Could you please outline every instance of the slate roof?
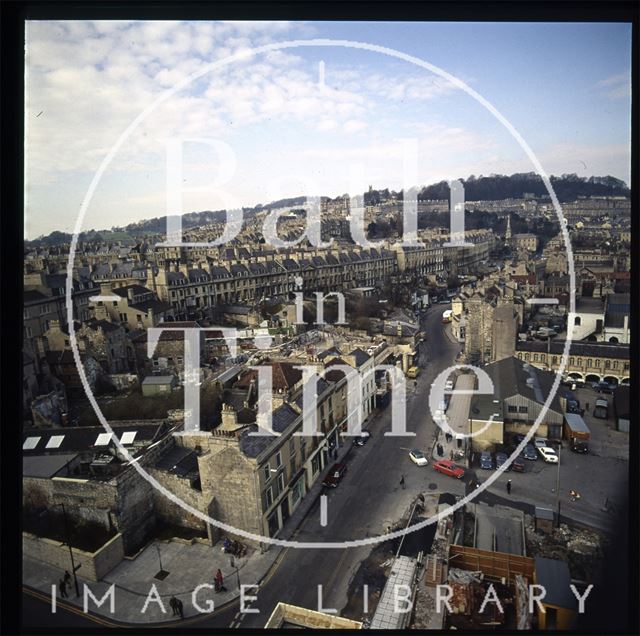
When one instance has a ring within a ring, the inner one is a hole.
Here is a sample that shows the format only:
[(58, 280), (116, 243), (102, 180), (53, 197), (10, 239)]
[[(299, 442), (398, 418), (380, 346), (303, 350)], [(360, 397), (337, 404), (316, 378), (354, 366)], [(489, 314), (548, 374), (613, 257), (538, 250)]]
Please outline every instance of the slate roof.
[(155, 299), (149, 299), (134, 304), (130, 304), (129, 307), (135, 309), (148, 313), (151, 309), (155, 313), (161, 313), (172, 309), (172, 305), (168, 303)]
[(113, 293), (124, 298), (128, 296), (128, 291), (131, 290), (135, 296), (146, 294), (152, 294), (153, 291), (143, 286), (137, 284), (133, 284), (122, 287), (118, 287), (113, 289)]
[[(490, 377), (494, 386), (494, 394), (497, 399), (503, 400), (518, 395), (522, 396), (539, 404), (544, 404), (551, 391), (556, 376), (554, 372), (540, 370), (514, 357), (510, 357), (487, 365), (483, 369)], [(560, 414), (562, 411), (557, 392), (551, 403), (550, 408)], [(537, 378), (540, 391), (538, 396), (535, 388), (527, 385), (527, 379), (533, 376)]]
[(210, 269), (212, 277), (215, 280), (226, 279), (231, 278), (231, 274), (225, 267), (219, 266), (211, 266)]
[[(578, 355), (588, 357), (608, 357), (628, 360), (630, 356), (629, 346), (623, 345), (606, 343), (584, 342), (578, 342), (572, 341), (570, 347), (570, 355)], [(547, 353), (548, 342), (532, 340), (533, 341), (523, 341), (517, 343), (516, 347), (517, 351)], [(552, 340), (549, 344), (549, 350), (551, 354), (557, 355), (561, 355), (564, 350), (565, 340)]]
[(188, 281), (188, 277), (181, 271), (176, 272), (174, 271), (166, 271), (166, 278), (169, 284), (186, 284)]
[[(23, 468), (22, 473), (24, 477), (49, 478), (53, 477), (65, 469), (65, 467), (75, 459), (78, 455), (76, 452), (71, 454), (43, 455), (29, 456), (23, 457)], [(45, 447), (41, 440), (39, 444)]]
[(535, 557), (535, 583), (543, 586), (546, 591), (546, 595), (542, 603), (545, 605), (551, 605), (576, 611), (578, 607), (578, 602), (570, 587), (571, 583), (571, 576), (569, 568), (566, 562), (558, 560), (541, 557)]
[(24, 303), (31, 303), (40, 302), (48, 300), (52, 300), (52, 297), (46, 295), (39, 291), (35, 290), (28, 290), (23, 292), (23, 299)]
[(93, 329), (96, 330), (99, 328), (106, 332), (115, 332), (120, 330), (122, 328), (117, 324), (113, 323), (103, 319), (91, 319), (85, 322), (84, 325)]
[(355, 348), (351, 353), (355, 360), (356, 366), (359, 367), (366, 363), (371, 357), (371, 356), (359, 348)]
[[(242, 431), (239, 441), (240, 445), (240, 450), (248, 457), (256, 458), (265, 450), (279, 438), (269, 435), (253, 436), (249, 436), (249, 433), (258, 431), (258, 427), (255, 425), (248, 427)], [(284, 404), (272, 412), (272, 427), (275, 432), (280, 433), (284, 432), (297, 419), (301, 417), (289, 404)]]
[(342, 353), (338, 348), (334, 347), (330, 347), (330, 348), (324, 350), (320, 353), (319, 353), (317, 357), (321, 360), (323, 360), (329, 356), (340, 356), (343, 354)]
[(211, 280), (209, 273), (205, 270), (200, 268), (188, 269), (188, 277), (191, 282), (207, 282)]
[(170, 450), (156, 463), (155, 468), (166, 471), (181, 477), (185, 477), (191, 474), (198, 472), (198, 466), (197, 455), (193, 450), (180, 446), (175, 446)]

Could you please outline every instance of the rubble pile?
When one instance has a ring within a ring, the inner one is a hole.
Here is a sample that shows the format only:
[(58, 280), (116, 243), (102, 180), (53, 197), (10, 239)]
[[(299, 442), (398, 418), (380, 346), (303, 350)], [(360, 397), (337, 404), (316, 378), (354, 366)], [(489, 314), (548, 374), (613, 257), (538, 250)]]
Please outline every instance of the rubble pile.
[(573, 577), (582, 580), (592, 580), (596, 572), (594, 571), (603, 555), (606, 541), (605, 536), (595, 531), (582, 528), (571, 527), (562, 523), (559, 528), (554, 528), (551, 534), (536, 532), (532, 517), (526, 515), (525, 527), (528, 555), (533, 557), (538, 556), (563, 560), (568, 563)]

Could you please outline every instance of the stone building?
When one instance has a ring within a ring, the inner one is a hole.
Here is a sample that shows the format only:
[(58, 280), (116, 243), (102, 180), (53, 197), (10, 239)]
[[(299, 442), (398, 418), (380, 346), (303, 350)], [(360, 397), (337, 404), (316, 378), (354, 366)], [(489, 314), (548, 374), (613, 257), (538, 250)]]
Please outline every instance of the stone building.
[(510, 246), (515, 250), (533, 253), (538, 249), (538, 237), (536, 234), (528, 233), (523, 233), (521, 234), (514, 234), (509, 241)]
[[(484, 410), (489, 413), (495, 410), (503, 421), (505, 432), (526, 434), (538, 418), (551, 391), (556, 376), (554, 372), (540, 370), (516, 357), (510, 357), (487, 365), (482, 369), (490, 376), (494, 389), (493, 395), (485, 399), (491, 398), (491, 404), (484, 404)], [(537, 430), (537, 435), (554, 439), (562, 439), (563, 411), (560, 403), (559, 394), (555, 394)], [(471, 409), (469, 418), (476, 417)], [(473, 398), (479, 400), (483, 397), (478, 395)], [(499, 404), (493, 401), (499, 400)]]
[(196, 267), (191, 267), (182, 262), (175, 262), (169, 271), (161, 267), (156, 274), (151, 267), (148, 272), (146, 285), (156, 293), (162, 302), (169, 303), (174, 309), (176, 320), (191, 320), (204, 318), (210, 316), (210, 312), (215, 303), (214, 284), (210, 273), (203, 265)]
[[(605, 380), (614, 384), (628, 384), (630, 380), (630, 353), (629, 346), (604, 343), (572, 341), (564, 373), (567, 377), (588, 382), (597, 382)], [(541, 369), (549, 369), (555, 371), (560, 369), (561, 357), (564, 351), (565, 341), (554, 340), (549, 342), (529, 341), (518, 343), (516, 355), (519, 359)]]
[(106, 373), (111, 374), (123, 373), (136, 370), (130, 367), (131, 356), (129, 351), (130, 345), (124, 330), (119, 324), (104, 320), (91, 319), (80, 326), (76, 332), (79, 349), (84, 351), (98, 361)]
[[(185, 338), (185, 333), (182, 329), (200, 329), (200, 324), (195, 321), (171, 321), (155, 325), (156, 329), (166, 327), (159, 336), (153, 353), (149, 356), (148, 349), (148, 331), (142, 331), (132, 336), (131, 341), (135, 351), (136, 364), (139, 375), (160, 374), (173, 374), (180, 377), (184, 376)], [(200, 360), (204, 362), (204, 346), (205, 340), (204, 333), (200, 332), (199, 336), (200, 348)]]
[[(84, 521), (96, 522), (106, 529), (122, 532), (126, 554), (132, 554), (142, 547), (155, 530), (157, 519), (154, 507), (154, 489), (135, 469), (115, 446), (110, 435), (101, 427), (66, 427), (55, 429), (27, 429), (23, 435), (23, 508), (32, 512), (54, 511), (62, 503), (71, 523), (80, 524)], [(112, 423), (113, 432), (134, 457), (138, 457), (142, 466), (152, 466), (173, 442), (170, 434), (178, 425), (161, 420), (141, 424), (137, 422)]]
[[(185, 448), (197, 450), (199, 477), (204, 498), (212, 503), (212, 517), (225, 523), (257, 535), (276, 536), (302, 499), (328, 466), (336, 444), (345, 443), (337, 434), (346, 417), (344, 392), (339, 390), (343, 381), (330, 382), (320, 379), (317, 385), (317, 421), (321, 436), (293, 435), (302, 431), (303, 419), (302, 397), (294, 402), (274, 401), (271, 426), (276, 435), (251, 435), (258, 432), (255, 415), (251, 408), (245, 407), (239, 410), (228, 404), (223, 405), (221, 425), (209, 433), (184, 433), (176, 436), (177, 443)], [(260, 543), (239, 536), (243, 542), (254, 544)]]
[(107, 320), (121, 324), (127, 333), (140, 329), (148, 329), (156, 326), (162, 322), (174, 319), (174, 311), (171, 305), (158, 299), (154, 291), (137, 284), (120, 287), (113, 289), (110, 283), (102, 283), (100, 287), (100, 294), (104, 299), (90, 301), (96, 320)]
[(478, 290), (467, 298), (463, 297), (465, 326), (464, 333), (465, 358), (469, 361), (483, 364), (495, 361), (513, 355), (518, 327), (521, 322), (521, 315), (513, 301), (512, 297), (503, 295), (505, 291), (495, 286), (482, 290)]

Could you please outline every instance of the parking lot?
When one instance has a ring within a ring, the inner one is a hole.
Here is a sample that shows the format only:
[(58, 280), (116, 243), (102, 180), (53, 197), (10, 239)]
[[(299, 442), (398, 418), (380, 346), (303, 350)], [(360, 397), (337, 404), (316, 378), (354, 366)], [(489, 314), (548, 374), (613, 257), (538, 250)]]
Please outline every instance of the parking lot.
[[(628, 434), (615, 430), (615, 420), (613, 414), (613, 396), (600, 394), (588, 387), (573, 391), (583, 409), (588, 402), (590, 407), (583, 416), (591, 432), (590, 450), (589, 454), (579, 454), (569, 451), (569, 441), (563, 440), (560, 450), (560, 497), (562, 513), (586, 524), (602, 528), (612, 512), (618, 498), (625, 496), (628, 484), (628, 469), (629, 445)], [(488, 489), (492, 493), (518, 501), (556, 509), (556, 486), (558, 478), (558, 465), (545, 463), (539, 455), (537, 460), (522, 460), (525, 465), (525, 473), (510, 471), (503, 474), (501, 479)], [(605, 397), (610, 404), (608, 420), (595, 418), (592, 414), (594, 404), (597, 397)], [(476, 461), (474, 468), (481, 484), (488, 477), (491, 471), (480, 469)], [(579, 501), (572, 501), (569, 493), (572, 489), (581, 494)], [(507, 495), (506, 482), (509, 478), (512, 483), (511, 495)]]

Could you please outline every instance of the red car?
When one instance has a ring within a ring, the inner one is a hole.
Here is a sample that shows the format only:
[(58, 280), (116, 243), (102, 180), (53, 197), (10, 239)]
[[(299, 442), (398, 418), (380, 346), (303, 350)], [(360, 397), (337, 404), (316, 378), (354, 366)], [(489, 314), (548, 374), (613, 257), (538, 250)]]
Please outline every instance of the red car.
[(440, 460), (433, 463), (433, 467), (436, 471), (441, 473), (447, 475), (460, 479), (464, 476), (465, 470), (456, 464), (452, 461), (448, 460)]
[(342, 463), (335, 463), (331, 468), (329, 472), (323, 482), (323, 486), (336, 488), (347, 470), (346, 464)]

